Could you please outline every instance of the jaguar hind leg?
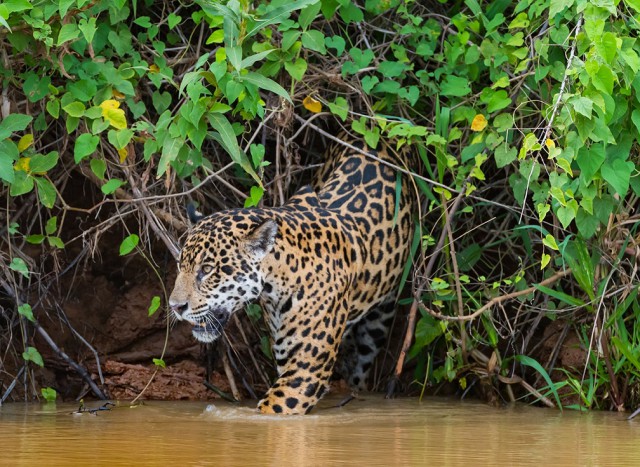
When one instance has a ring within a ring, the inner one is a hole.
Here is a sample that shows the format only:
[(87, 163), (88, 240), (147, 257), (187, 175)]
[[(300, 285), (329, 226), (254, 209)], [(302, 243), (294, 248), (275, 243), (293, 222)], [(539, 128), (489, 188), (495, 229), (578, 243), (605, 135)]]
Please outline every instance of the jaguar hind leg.
[(395, 311), (395, 302), (389, 302), (373, 308), (358, 321), (351, 326), (345, 333), (340, 347), (338, 365), (338, 372), (345, 378), (352, 390), (363, 391), (367, 389), (367, 379), (374, 361), (386, 341)]

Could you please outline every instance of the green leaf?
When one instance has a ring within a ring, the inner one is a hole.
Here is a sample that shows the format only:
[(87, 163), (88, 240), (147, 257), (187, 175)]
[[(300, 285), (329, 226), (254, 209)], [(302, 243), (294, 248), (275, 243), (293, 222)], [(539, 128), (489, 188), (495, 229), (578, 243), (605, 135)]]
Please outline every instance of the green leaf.
[(241, 63), (241, 69), (247, 69), (255, 63), (263, 59), (270, 54), (276, 50), (274, 48), (269, 50), (263, 51), (250, 56), (243, 59)]
[(257, 168), (261, 166), (263, 162), (265, 153), (265, 147), (261, 144), (250, 144), (250, 150), (251, 158), (253, 165)]
[(32, 347), (27, 347), (27, 351), (23, 352), (22, 356), (25, 361), (31, 361), (42, 368), (44, 365), (43, 359), (41, 355), (36, 348)]
[(60, 101), (56, 99), (55, 100), (51, 100), (47, 101), (46, 105), (46, 109), (49, 114), (56, 119), (59, 117), (60, 105)]
[(299, 57), (293, 62), (285, 62), (284, 66), (286, 71), (290, 74), (291, 77), (298, 81), (301, 81), (307, 69), (307, 62), (303, 58)]
[(560, 206), (557, 211), (557, 216), (560, 221), (562, 225), (565, 230), (570, 224), (575, 217), (577, 211), (568, 205), (566, 206)]
[(370, 49), (362, 50), (358, 48), (352, 48), (349, 50), (349, 54), (353, 60), (358, 70), (367, 67), (374, 60), (375, 56), (374, 52)]
[(77, 0), (59, 0), (53, 3), (59, 5), (59, 14), (61, 18), (65, 17), (69, 9), (72, 5), (77, 4)]
[(364, 15), (361, 9), (354, 3), (350, 1), (341, 2), (341, 6), (339, 9), (339, 13), (341, 17), (347, 25), (352, 22), (357, 23), (363, 21)]
[(35, 73), (30, 73), (24, 82), (23, 89), (29, 102), (36, 102), (47, 96), (50, 92), (49, 87), (51, 83), (51, 78), (48, 76), (41, 77)]
[(245, 309), (247, 316), (252, 320), (250, 321), (256, 322), (262, 318), (262, 309), (260, 305), (255, 303), (249, 303), (245, 308)]
[(43, 174), (47, 172), (53, 168), (57, 164), (59, 157), (58, 151), (53, 151), (45, 155), (36, 155), (30, 159), (30, 172), (36, 174)]
[(35, 319), (32, 310), (31, 306), (27, 303), (24, 303), (18, 307), (18, 314), (24, 317), (28, 320), (35, 323)]
[(104, 180), (104, 178), (106, 170), (106, 163), (101, 159), (92, 159), (90, 162), (90, 167), (92, 171), (100, 180)]
[(170, 13), (167, 18), (167, 22), (170, 30), (176, 27), (182, 20), (182, 17), (173, 13)]
[(57, 43), (56, 45), (59, 46), (66, 42), (76, 39), (80, 35), (80, 31), (77, 25), (73, 23), (67, 23), (62, 26), (59, 32)]
[(545, 286), (539, 284), (535, 284), (534, 287), (541, 292), (549, 296), (567, 304), (573, 307), (577, 307), (584, 306), (585, 302), (578, 298), (572, 296), (560, 291), (555, 290)]
[(592, 115), (593, 101), (586, 97), (575, 97), (577, 98), (572, 98), (569, 102), (573, 107), (575, 111), (590, 119)]
[(624, 161), (620, 159), (616, 159), (612, 161), (606, 160), (602, 167), (601, 172), (602, 176), (613, 188), (621, 197), (625, 197), (628, 191), (631, 174), (635, 167), (633, 162), (629, 161)]
[(259, 202), (262, 198), (264, 191), (263, 187), (259, 186), (252, 186), (251, 188), (249, 197), (245, 201), (244, 206), (245, 208), (257, 206)]
[(328, 102), (327, 104), (330, 110), (333, 114), (338, 116), (343, 122), (346, 121), (348, 115), (349, 107), (347, 100), (343, 97), (337, 97), (334, 103)]
[(114, 192), (121, 186), (125, 183), (123, 181), (116, 178), (115, 178), (108, 181), (101, 187), (101, 191), (106, 195), (112, 194)]
[(24, 0), (7, 0), (3, 2), (3, 6), (6, 7), (7, 18), (10, 13), (20, 12), (18, 11), (32, 10), (33, 6), (30, 1)]
[(15, 178), (11, 186), (10, 191), (10, 195), (14, 197), (22, 195), (28, 193), (32, 191), (34, 187), (34, 178), (26, 173), (22, 171), (16, 171), (15, 174)]
[(171, 104), (171, 94), (166, 91), (162, 92), (158, 91), (154, 91), (151, 97), (151, 101), (156, 110), (161, 113), (168, 109)]
[(326, 47), (336, 49), (336, 56), (341, 56), (345, 49), (346, 43), (345, 39), (340, 36), (333, 36), (331, 37), (325, 37), (325, 43)]
[(140, 16), (134, 20), (134, 23), (146, 29), (151, 27), (152, 25), (151, 21), (149, 16)]
[(85, 158), (89, 156), (95, 152), (100, 141), (99, 136), (88, 133), (83, 133), (76, 139), (74, 147), (74, 159), (77, 165)]
[(318, 1), (300, 10), (298, 18), (298, 23), (301, 28), (305, 30), (309, 27), (320, 11), (322, 5), (322, 1)]
[(151, 301), (150, 305), (148, 309), (148, 315), (149, 317), (153, 315), (159, 308), (161, 303), (161, 300), (159, 296), (154, 296)]
[(53, 184), (48, 179), (40, 177), (36, 177), (35, 182), (37, 187), (38, 197), (42, 205), (50, 209), (53, 207), (57, 198), (57, 193), (55, 188)]
[(464, 272), (471, 271), (477, 262), (481, 259), (483, 252), (482, 247), (477, 243), (472, 243), (461, 251), (457, 252), (456, 256), (458, 261), (459, 269)]
[(518, 152), (515, 147), (511, 147), (506, 143), (500, 145), (495, 149), (494, 154), (495, 161), (498, 168), (502, 168), (516, 160)]
[(637, 349), (635, 349), (627, 342), (623, 342), (618, 336), (614, 336), (610, 339), (615, 346), (629, 361), (633, 365), (637, 371), (640, 371), (640, 361), (636, 357), (633, 352), (635, 350), (637, 354)]
[(270, 11), (261, 18), (257, 20), (255, 26), (251, 29), (248, 30), (245, 37), (250, 37), (272, 24), (281, 22), (288, 17), (291, 12), (319, 2), (321, 0), (300, 0), (296, 1), (292, 1), (285, 3), (285, 4)]
[(603, 64), (594, 75), (591, 76), (592, 82), (595, 88), (604, 93), (612, 96), (614, 86), (615, 76), (611, 69), (606, 65)]
[(242, 48), (238, 46), (234, 46), (232, 47), (226, 47), (227, 58), (229, 62), (237, 72), (241, 70)]
[(317, 30), (310, 30), (302, 33), (301, 40), (304, 47), (311, 50), (318, 52), (322, 54), (326, 54), (326, 49), (324, 41), (325, 37), (323, 33)]
[(543, 239), (542, 242), (544, 245), (556, 251), (560, 251), (558, 246), (555, 238), (551, 234), (547, 234)]
[(21, 274), (26, 278), (28, 279), (29, 277), (29, 271), (27, 266), (24, 260), (20, 258), (16, 257), (15, 256), (9, 265), (10, 269), (11, 269)]
[(274, 81), (266, 77), (255, 72), (249, 72), (245, 75), (240, 76), (241, 80), (252, 84), (262, 89), (273, 92), (283, 98), (292, 103), (291, 97), (289, 95), (287, 91)]
[(575, 221), (579, 231), (585, 239), (589, 239), (596, 233), (598, 228), (600, 224), (598, 217), (585, 211), (584, 209), (579, 209)]
[(127, 129), (120, 130), (109, 130), (108, 135), (108, 140), (116, 149), (120, 149), (124, 148), (128, 145), (132, 138), (134, 134), (133, 130)]
[(273, 360), (273, 356), (269, 339), (267, 336), (263, 335), (260, 339), (260, 348), (262, 352), (269, 360)]
[(559, 13), (563, 12), (565, 9), (569, 8), (574, 4), (575, 0), (554, 0), (550, 3), (549, 12), (549, 18), (552, 19)]
[(78, 118), (83, 116), (86, 109), (84, 103), (77, 101), (75, 101), (61, 108), (66, 112), (66, 113), (72, 117), (76, 117)]
[(240, 83), (233, 80), (229, 80), (226, 86), (225, 93), (229, 103), (232, 104), (240, 95), (244, 91), (245, 87), (243, 83)]
[(294, 29), (283, 32), (282, 36), (281, 45), (281, 51), (285, 52), (289, 51), (296, 43), (299, 39), (302, 33), (298, 29)]
[(166, 368), (166, 364), (164, 360), (163, 359), (153, 358), (153, 360), (152, 360), (154, 364), (155, 365), (162, 368)]
[(95, 34), (97, 30), (96, 21), (96, 17), (92, 17), (88, 19), (81, 19), (78, 24), (78, 28), (82, 33), (85, 39), (89, 43), (91, 43)]
[(30, 115), (16, 114), (10, 114), (0, 122), (0, 140), (3, 140), (9, 137), (12, 133), (24, 130), (33, 119)]
[(54, 389), (50, 387), (44, 387), (46, 388), (41, 388), (41, 393), (44, 399), (48, 402), (55, 402), (57, 397), (57, 391)]
[(166, 171), (170, 163), (174, 161), (177, 157), (180, 150), (184, 145), (185, 142), (183, 138), (170, 138), (163, 146), (162, 150), (162, 154), (158, 163), (158, 167), (157, 172), (158, 177), (162, 176)]
[(606, 157), (605, 149), (603, 144), (593, 144), (590, 148), (582, 147), (578, 152), (576, 159), (576, 161), (581, 171), (580, 177), (587, 186), (593, 179), (594, 176), (600, 168)]
[(467, 95), (471, 92), (468, 79), (459, 77), (452, 75), (447, 75), (443, 81), (440, 86), (441, 94), (445, 96), (460, 97)]
[(591, 300), (595, 300), (595, 269), (587, 247), (583, 240), (578, 237), (576, 239), (569, 242), (562, 252), (563, 257), (571, 269), (573, 275), (584, 292), (586, 292)]
[(406, 68), (406, 65), (400, 62), (396, 61), (381, 61), (378, 66), (378, 71), (386, 78), (394, 78), (399, 77), (403, 73)]
[(595, 41), (595, 48), (598, 55), (603, 59), (605, 63), (612, 64), (617, 54), (617, 42), (616, 35), (611, 32), (605, 32), (599, 39)]
[(409, 353), (411, 357), (415, 356), (426, 347), (430, 345), (439, 337), (444, 333), (443, 327), (432, 317), (429, 315), (422, 316), (416, 325), (415, 334), (415, 341)]
[(119, 249), (119, 255), (124, 256), (128, 254), (135, 249), (139, 242), (139, 237), (135, 234), (131, 234), (124, 239), (121, 243)]
[(59, 237), (55, 236), (51, 236), (47, 237), (47, 240), (51, 246), (60, 249), (64, 249), (65, 247), (64, 243)]
[(35, 244), (41, 244), (44, 240), (46, 238), (45, 235), (39, 234), (35, 234), (31, 235), (28, 235), (25, 239), (28, 243)]
[[(81, 80), (68, 84), (67, 89), (72, 96), (83, 102), (89, 102), (97, 94), (97, 86), (94, 80), (82, 79)], [(94, 107), (85, 112), (84, 116), (90, 118), (97, 118), (102, 115), (99, 107)], [(91, 115), (94, 111), (97, 115)]]
[(632, 121), (638, 132), (639, 135), (640, 133), (640, 109), (634, 109), (631, 116)]
[(208, 118), (209, 122), (214, 129), (218, 132), (219, 138), (219, 143), (223, 146), (234, 162), (238, 163), (242, 168), (258, 182), (258, 184), (262, 185), (261, 181), (255, 172), (247, 156), (241, 150), (239, 146), (233, 129), (227, 118), (223, 114), (209, 113)]
[(532, 368), (538, 372), (543, 378), (547, 384), (553, 395), (556, 401), (558, 408), (562, 410), (562, 406), (559, 395), (557, 391), (556, 386), (551, 379), (549, 375), (543, 367), (534, 359), (525, 355), (518, 355), (514, 357), (516, 361), (523, 365), (528, 366)]
[(8, 141), (0, 141), (0, 179), (1, 179), (11, 184), (15, 181), (15, 173), (13, 165), (14, 161), (13, 157), (7, 152), (2, 149), (9, 148), (12, 144), (17, 152), (17, 148), (13, 142), (6, 140)]
[(487, 112), (491, 113), (508, 107), (512, 103), (511, 99), (505, 90), (498, 90), (493, 93), (489, 99), (487, 105)]

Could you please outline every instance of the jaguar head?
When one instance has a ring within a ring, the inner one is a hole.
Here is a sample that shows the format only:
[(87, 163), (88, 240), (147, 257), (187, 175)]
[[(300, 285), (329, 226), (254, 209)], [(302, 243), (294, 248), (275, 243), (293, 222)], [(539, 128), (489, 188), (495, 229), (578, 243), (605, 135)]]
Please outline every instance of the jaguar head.
[(186, 321), (193, 326), (192, 334), (200, 342), (211, 343), (219, 337), (232, 314), (242, 308), (245, 304), (258, 298), (264, 286), (264, 276), (260, 266), (261, 262), (273, 249), (277, 232), (277, 223), (271, 219), (258, 222), (243, 218), (238, 222), (238, 214), (212, 216), (199, 222), (189, 234), (182, 249), (179, 264), (179, 270), (169, 302), (173, 315), (180, 321)]

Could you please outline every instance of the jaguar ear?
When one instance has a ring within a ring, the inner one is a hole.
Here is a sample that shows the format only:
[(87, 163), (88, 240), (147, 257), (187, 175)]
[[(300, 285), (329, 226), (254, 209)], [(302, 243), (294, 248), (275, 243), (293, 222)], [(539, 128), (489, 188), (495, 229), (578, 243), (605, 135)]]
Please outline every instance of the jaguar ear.
[(195, 225), (197, 223), (202, 219), (204, 218), (204, 215), (198, 211), (194, 203), (190, 202), (187, 206), (186, 211), (187, 209), (187, 214), (190, 222)]
[(246, 238), (246, 244), (249, 250), (261, 260), (263, 258), (273, 249), (278, 228), (276, 221), (269, 219), (264, 222), (252, 231)]

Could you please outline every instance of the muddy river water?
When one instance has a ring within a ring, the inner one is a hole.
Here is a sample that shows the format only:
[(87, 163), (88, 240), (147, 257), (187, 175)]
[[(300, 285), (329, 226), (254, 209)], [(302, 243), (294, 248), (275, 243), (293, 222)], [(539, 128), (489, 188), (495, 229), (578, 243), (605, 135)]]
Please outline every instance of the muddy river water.
[(249, 404), (238, 406), (223, 402), (149, 402), (134, 408), (123, 406), (93, 415), (89, 414), (73, 415), (78, 406), (66, 404), (6, 404), (0, 408), (0, 465), (48, 466), (143, 465), (185, 466), (194, 465), (246, 466), (251, 465), (291, 466), (312, 465), (466, 465), (470, 466), (567, 465), (640, 465), (640, 420), (627, 421), (624, 414), (563, 412), (520, 405), (496, 409), (482, 404), (430, 398), (420, 402), (416, 399), (384, 400), (380, 395), (369, 395), (363, 400), (356, 400), (342, 408), (330, 407), (338, 401), (328, 398), (312, 415), (286, 418), (257, 415)]

